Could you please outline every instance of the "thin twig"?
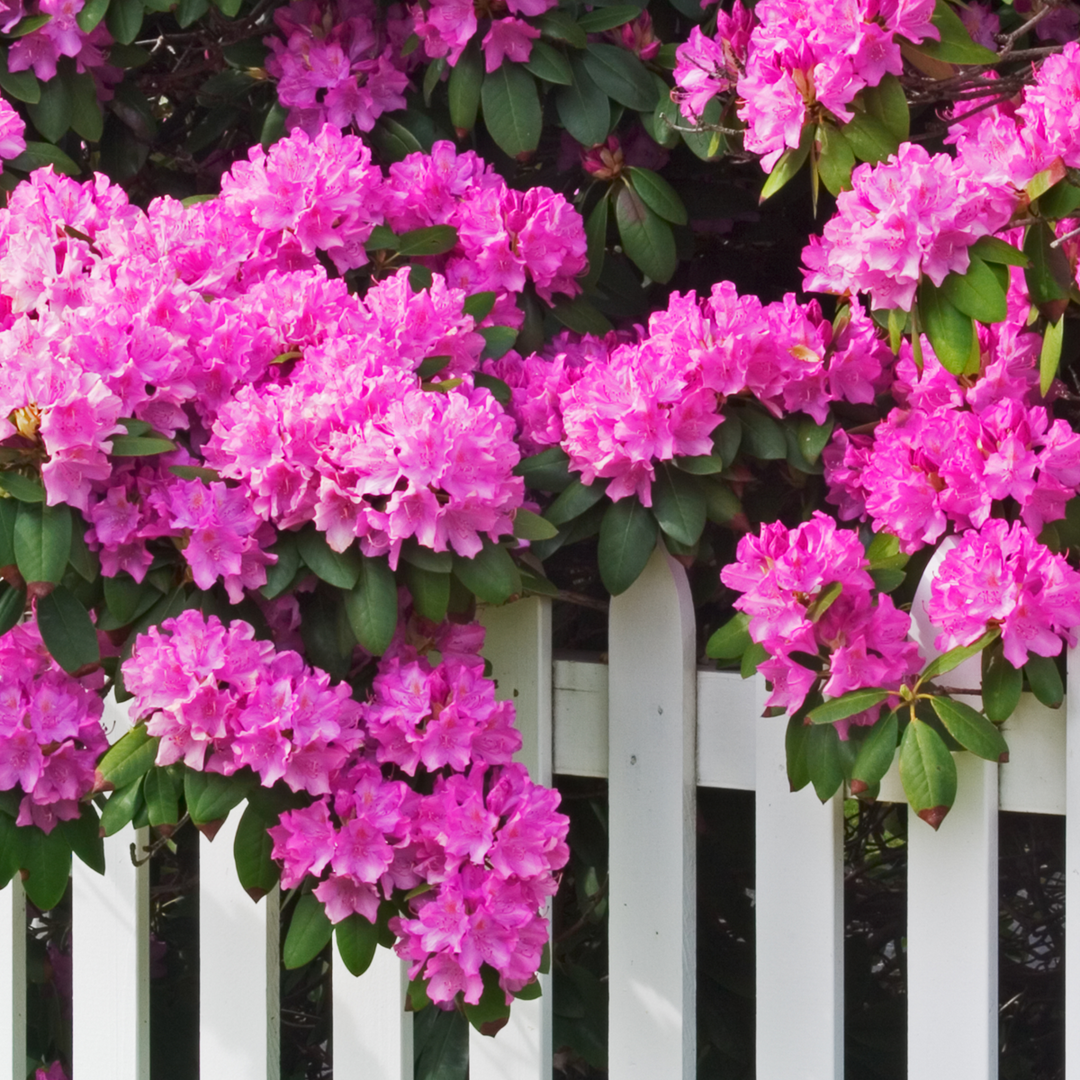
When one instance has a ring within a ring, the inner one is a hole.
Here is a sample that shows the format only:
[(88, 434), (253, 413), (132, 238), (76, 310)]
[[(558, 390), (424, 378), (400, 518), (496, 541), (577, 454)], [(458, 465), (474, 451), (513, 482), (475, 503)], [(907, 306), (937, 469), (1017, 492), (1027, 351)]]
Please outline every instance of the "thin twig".
[(995, 36), (995, 40), (1003, 46), (998, 56), (1003, 59), (1010, 54), (1016, 41), (1050, 14), (1056, 6), (1055, 0), (1048, 0), (1041, 9), (1015, 30), (1006, 35), (999, 34)]

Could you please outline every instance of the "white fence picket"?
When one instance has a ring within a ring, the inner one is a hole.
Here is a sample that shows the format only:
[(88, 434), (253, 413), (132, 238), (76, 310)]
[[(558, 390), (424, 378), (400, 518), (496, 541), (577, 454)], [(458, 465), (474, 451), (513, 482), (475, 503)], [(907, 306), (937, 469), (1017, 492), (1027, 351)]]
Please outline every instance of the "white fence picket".
[[(77, 859), (73, 864), (72, 902), (73, 1072), (81, 1080), (150, 1080), (149, 1002), (149, 865), (134, 866), (130, 854), (133, 834), (124, 830), (105, 840), (106, 875), (100, 876)], [(103, 723), (113, 743), (129, 728), (126, 711), (107, 698)], [(135, 848), (140, 854), (148, 839), (145, 827), (134, 833)]]
[(234, 809), (211, 842), (201, 836), (199, 853), (200, 1011), (200, 1073), (207, 1077), (228, 1077), (232, 1080), (278, 1080), (280, 1073), (280, 1016), (279, 893), (276, 888), (257, 905), (240, 887), (234, 863), (233, 846), (241, 812)]
[(692, 600), (684, 568), (658, 549), (635, 584), (611, 603), (609, 645), (609, 1074), (612, 1080), (636, 1080), (640, 1077), (689, 1080), (696, 1075), (696, 811), (695, 741), (696, 721), (695, 629)]
[[(1075, 935), (1068, 932), (1075, 927), (1080, 927), (1080, 918), (1068, 919), (1070, 909), (1074, 915), (1080, 904), (1080, 690), (1066, 694), (1066, 719), (1066, 905), (1073, 901), (1071, 909), (1067, 905), (1065, 975), (1065, 1054), (1066, 1080), (1080, 1080), (1080, 930)], [(1080, 648), (1071, 648), (1068, 657), (1068, 684), (1070, 688), (1080, 687)]]
[[(756, 760), (755, 890), (757, 1080), (840, 1080), (844, 1074), (843, 1037), (844, 992), (843, 973), (843, 801), (839, 794), (822, 806), (811, 786), (792, 794), (787, 776), (784, 743), (787, 717), (757, 719)], [(762, 677), (758, 676), (758, 716), (762, 712), (766, 694)]]
[(0, 1071), (4, 1060), (8, 1061), (12, 1077), (22, 1077), (26, 1070), (26, 904), (21, 881), (17, 874), (13, 881), (0, 892), (0, 1009)]
[[(487, 608), (481, 617), (487, 632), (484, 651), (498, 685), (498, 697), (514, 701), (524, 745), (515, 759), (526, 765), (536, 783), (551, 784), (553, 759), (552, 702), (551, 605), (547, 599), (529, 598), (503, 608)], [(509, 1022), (493, 1039), (470, 1029), (469, 1080), (549, 1080), (552, 1073), (552, 996), (550, 975), (540, 975), (541, 998), (515, 1002)]]

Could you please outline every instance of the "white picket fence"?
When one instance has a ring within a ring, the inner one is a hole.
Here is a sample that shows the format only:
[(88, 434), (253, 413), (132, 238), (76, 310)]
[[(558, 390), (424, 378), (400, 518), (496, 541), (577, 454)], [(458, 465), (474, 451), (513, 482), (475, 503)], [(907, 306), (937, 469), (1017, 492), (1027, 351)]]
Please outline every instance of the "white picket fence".
[[(552, 661), (550, 609), (546, 601), (528, 600), (486, 613), (489, 655), (503, 696), (514, 697), (526, 741), (520, 758), (546, 783), (557, 773), (609, 779), (609, 1051), (611, 1080), (693, 1080), (695, 1073), (695, 795), (697, 786), (756, 791), (757, 1080), (840, 1080), (843, 1075), (843, 982), (842, 801), (821, 805), (810, 789), (791, 795), (784, 766), (784, 718), (761, 719), (764, 684), (732, 674), (696, 670), (694, 616), (685, 572), (658, 550), (638, 583), (611, 603), (608, 663)], [(1080, 815), (1080, 693), (1057, 713), (1026, 702), (1006, 727), (1012, 761), (1002, 768), (959, 754), (960, 799), (938, 834), (913, 820), (908, 840), (908, 1075), (914, 1080), (994, 1080), (997, 1076), (997, 810)], [(130, 832), (107, 840), (108, 875), (101, 877), (76, 862), (74, 873), (74, 1080), (149, 1080), (148, 867), (134, 868), (128, 855)], [(235, 812), (212, 844), (202, 841), (200, 880), (200, 1063), (204, 1080), (278, 1080), (278, 918), (276, 894), (254, 905), (239, 886), (231, 865)], [(333, 1061), (336, 1080), (412, 1080), (412, 1016), (403, 1011), (405, 972), (393, 955), (381, 949), (372, 970), (357, 980), (335, 961), (333, 988)], [(471, 1035), (470, 1080), (551, 1080), (552, 1018), (549, 978), (540, 999), (515, 1004), (511, 1023), (494, 1039)], [(19, 1080), (25, 1075), (25, 933), (23, 893), (17, 881), (0, 894), (0, 1056)], [(1080, 952), (1077, 945), (1066, 964), (1067, 1078), (1080, 1080)], [(1080, 830), (1068, 831), (1067, 878), (1070, 885), (1080, 872)], [(883, 799), (903, 800), (895, 774), (883, 786)], [(115, 739), (127, 721), (114, 709)], [(1069, 675), (1080, 679), (1075, 653)]]

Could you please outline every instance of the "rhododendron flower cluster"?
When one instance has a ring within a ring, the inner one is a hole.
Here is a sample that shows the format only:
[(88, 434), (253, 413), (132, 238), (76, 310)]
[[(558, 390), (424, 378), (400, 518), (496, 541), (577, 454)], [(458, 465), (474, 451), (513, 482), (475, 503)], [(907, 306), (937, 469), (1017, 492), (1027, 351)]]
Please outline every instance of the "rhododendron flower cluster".
[(903, 67), (898, 37), (915, 43), (941, 37), (931, 20), (934, 0), (763, 0), (753, 8), (758, 21), (750, 36), (744, 70), (736, 85), (740, 101), (738, 116), (748, 125), (744, 138), (745, 149), (762, 155), (762, 167), (769, 173), (785, 149), (799, 146), (804, 123), (817, 119), (822, 108), (846, 123), (853, 115), (849, 105), (861, 89), (878, 85), (886, 74), (900, 75)]
[(15, 789), (23, 793), (16, 821), (21, 826), (34, 824), (49, 834), (58, 822), (80, 817), (79, 803), (94, 787), (96, 761), (109, 744), (101, 724), (103, 705), (97, 691), (104, 680), (100, 671), (79, 679), (65, 672), (49, 655), (34, 624), (18, 625), (0, 638), (0, 669), (5, 673), (0, 686), (0, 792)]
[(433, 60), (444, 56), (451, 67), (457, 64), (465, 48), (478, 32), (483, 32), (481, 47), (485, 55), (485, 70), (490, 73), (500, 66), (504, 58), (521, 63), (526, 62), (531, 55), (532, 41), (540, 37), (540, 31), (517, 16), (534, 17), (557, 5), (557, 0), (508, 0), (496, 10), (509, 13), (494, 17), (495, 6), (468, 0), (431, 0), (427, 3), (413, 3), (409, 9), (414, 21), (414, 31), (419, 37), (426, 55)]
[[(759, 536), (748, 534), (739, 541), (735, 562), (721, 570), (722, 583), (742, 593), (733, 606), (749, 616), (749, 635), (769, 652), (769, 659), (758, 668), (773, 685), (768, 704), (796, 711), (820, 676), (793, 656), (795, 652), (824, 657), (827, 665), (823, 693), (832, 698), (862, 687), (895, 687), (919, 671), (921, 657), (916, 644), (908, 640), (911, 616), (895, 607), (889, 595), (875, 595), (863, 547), (856, 533), (838, 529), (834, 520), (816, 511), (811, 520), (791, 530), (779, 522), (763, 525)], [(881, 708), (877, 706), (853, 718), (854, 723), (873, 723)], [(838, 596), (828, 599), (838, 585)]]
[(1060, 654), (1063, 640), (1074, 646), (1077, 640), (1072, 628), (1080, 624), (1080, 576), (1061, 555), (1050, 552), (1023, 523), (991, 518), (978, 530), (967, 531), (945, 556), (934, 579), (926, 614), (943, 630), (934, 643), (940, 651), (974, 641), (989, 628), (1000, 627), (1005, 658), (1016, 668), (1022, 667), (1030, 652), (1046, 657)]
[(688, 40), (677, 47), (674, 75), (676, 89), (672, 91), (672, 98), (679, 106), (684, 116), (697, 119), (712, 98), (733, 89), (744, 68), (752, 30), (756, 20), (752, 11), (744, 7), (740, 0), (736, 0), (730, 13), (719, 9), (716, 13), (717, 27), (714, 37), (707, 36), (696, 26), (691, 29)]
[(0, 96), (0, 159), (9, 160), (17, 157), (26, 150), (25, 133), (25, 126), (21, 118), (8, 101)]
[(111, 86), (121, 81), (124, 72), (107, 64), (106, 51), (114, 41), (102, 19), (88, 34), (78, 25), (77, 16), (84, 8), (84, 0), (41, 0), (26, 6), (22, 0), (6, 4), (0, 20), (0, 30), (8, 34), (24, 17), (49, 16), (42, 25), (20, 36), (9, 49), (7, 62), (9, 71), (16, 72), (32, 69), (39, 79), (47, 81), (55, 78), (59, 57), (73, 57), (78, 74), (88, 71), (94, 76), (99, 98), (109, 100), (112, 96)]
[(924, 275), (938, 286), (950, 272), (964, 273), (970, 265), (968, 248), (980, 237), (994, 234), (1010, 220), (1015, 200), (1007, 192), (990, 187), (947, 154), (930, 155), (920, 144), (902, 143), (895, 154), (879, 165), (861, 164), (851, 174), (852, 191), (842, 191), (837, 198), (837, 214), (826, 224), (822, 238), (812, 236), (802, 255), (807, 268), (806, 289), (843, 294), (869, 292), (873, 307), (910, 310), (918, 284)]
[(295, 0), (286, 7), (278, 8), (273, 17), (285, 40), (275, 36), (264, 39), (272, 52), (265, 63), (268, 74), (277, 80), (278, 101), (289, 109), (285, 125), (290, 129), (300, 127), (315, 136), (326, 122), (343, 129), (355, 126), (360, 131), (370, 131), (381, 114), (405, 107), (404, 93), (410, 83), (401, 47), (411, 31), (411, 21), (400, 11), (381, 12), (371, 0)]
[(1013, 354), (1004, 353), (989, 365), (986, 376), (965, 390), (931, 355), (917, 380), (914, 366), (908, 358), (900, 366), (901, 377), (912, 377), (911, 385), (900, 381), (893, 393), (902, 399), (908, 385), (906, 407), (894, 408), (871, 436), (837, 432), (823, 456), (830, 500), (845, 519), (870, 517), (876, 530), (886, 530), (900, 539), (903, 551), (911, 552), (937, 541), (951, 524), (957, 530), (980, 528), (990, 518), (995, 501), (1014, 499), (1024, 522), (1035, 534), (1045, 523), (1065, 517), (1065, 506), (1080, 484), (1080, 439), (1065, 420), (1052, 420), (1038, 398), (1034, 350), (1037, 340)]

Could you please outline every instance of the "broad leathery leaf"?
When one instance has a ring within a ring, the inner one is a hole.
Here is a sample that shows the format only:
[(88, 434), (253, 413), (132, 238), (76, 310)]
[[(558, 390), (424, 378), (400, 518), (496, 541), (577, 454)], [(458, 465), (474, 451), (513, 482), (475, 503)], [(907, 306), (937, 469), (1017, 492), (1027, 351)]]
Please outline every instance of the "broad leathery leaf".
[(919, 681), (924, 682), (934, 679), (940, 675), (952, 670), (967, 659), (979, 653), (999, 637), (1001, 632), (999, 628), (995, 627), (981, 636), (974, 642), (969, 645), (956, 647), (952, 649), (931, 661), (920, 674)]
[(728, 467), (733, 463), (742, 443), (743, 431), (743, 425), (736, 410), (728, 409), (722, 415), (722, 421), (713, 432), (713, 442), (715, 450)]
[(1064, 685), (1054, 657), (1043, 657), (1034, 653), (1029, 653), (1023, 672), (1026, 676), (1030, 687), (1038, 701), (1049, 708), (1059, 709), (1064, 699)]
[(726, 465), (720, 456), (713, 454), (694, 457), (673, 458), (672, 464), (680, 470), (692, 475), (714, 475), (724, 471)]
[(710, 130), (708, 126), (721, 126), (719, 122), (723, 114), (723, 104), (719, 98), (713, 98), (708, 102), (697, 120), (682, 118), (677, 110), (674, 118), (681, 127), (690, 126), (699, 126), (700, 130), (678, 132), (686, 146), (700, 159), (706, 161), (713, 161), (727, 149), (727, 138), (721, 131)]
[(785, 757), (790, 790), (794, 792), (806, 787), (810, 782), (810, 774), (807, 766), (806, 751), (812, 726), (804, 723), (802, 717), (792, 717), (788, 723), (785, 734)]
[(914, 718), (908, 725), (901, 739), (900, 754), (900, 776), (909, 804), (919, 817), (936, 830), (956, 800), (957, 775), (955, 762), (940, 735), (927, 723)]
[(485, 76), (481, 92), (481, 101), (485, 125), (498, 146), (511, 158), (520, 158), (535, 151), (539, 141), (542, 124), (542, 112), (536, 83), (533, 77), (519, 65), (505, 60), (499, 68)]
[(660, 98), (659, 103), (652, 113), (640, 113), (642, 125), (651, 138), (665, 149), (673, 149), (680, 143), (680, 132), (676, 129), (683, 124), (677, 104), (671, 100), (666, 84), (654, 74), (654, 78), (659, 82)]
[(35, 15), (28, 15), (21, 18), (16, 23), (7, 33), (11, 38), (20, 38), (40, 29), (52, 20), (52, 15), (42, 13)]
[(851, 187), (851, 174), (856, 162), (854, 151), (842, 132), (832, 123), (824, 122), (819, 125), (817, 133), (817, 166), (819, 175), (827, 190), (834, 196)]
[(351, 547), (344, 552), (336, 552), (329, 546), (324, 533), (318, 532), (313, 528), (306, 528), (297, 534), (296, 539), (298, 551), (306, 566), (315, 573), (317, 577), (338, 588), (349, 590), (355, 586), (359, 576), (362, 557), (355, 547)]
[(82, 518), (73, 514), (71, 542), (68, 561), (70, 567), (86, 582), (96, 581), (100, 573), (100, 561), (96, 553), (91, 551), (85, 539), (86, 526)]
[(710, 477), (704, 488), (706, 503), (706, 512), (708, 520), (723, 526), (728, 525), (742, 517), (745, 522), (744, 510), (741, 501), (727, 482), (715, 477)]
[(486, 963), (480, 968), (484, 986), (479, 1002), (475, 1005), (464, 1004), (464, 1012), (471, 1025), (483, 1035), (493, 1035), (509, 1020), (510, 1008), (506, 1003), (505, 993), (499, 985), (499, 974)]
[(988, 265), (976, 256), (971, 255), (969, 269), (963, 274), (949, 273), (942, 283), (941, 290), (946, 299), (963, 313), (985, 324), (990, 324), (1006, 320), (1007, 314), (1006, 295), (997, 278)]
[(761, 204), (780, 190), (799, 172), (809, 156), (814, 140), (815, 128), (813, 124), (808, 124), (803, 127), (798, 147), (786, 149), (775, 164), (766, 180), (759, 198)]
[(651, 75), (639, 59), (630, 51), (615, 45), (601, 42), (593, 42), (588, 46), (583, 58), (583, 63), (597, 86), (616, 102), (636, 111), (651, 111), (656, 107), (659, 97), (656, 85)]
[(997, 53), (974, 42), (961, 20), (946, 0), (938, 0), (930, 20), (940, 33), (940, 41), (924, 40), (917, 45), (918, 50), (934, 59), (953, 64), (975, 65), (996, 64), (999, 58)]
[(602, 271), (606, 252), (607, 233), (611, 190), (609, 186), (585, 220), (585, 230), (587, 245), (588, 271), (580, 280), (582, 287), (588, 289), (597, 282)]
[(839, 736), (835, 728), (830, 725), (821, 726), (815, 725), (807, 730), (805, 752), (807, 771), (819, 800), (824, 803), (836, 793), (844, 779), (844, 775)]
[(454, 559), (454, 574), (465, 587), (480, 600), (492, 604), (503, 604), (513, 596), (520, 594), (522, 587), (517, 567), (506, 548), (486, 541), (480, 551), (471, 560), (459, 556)]
[(587, 44), (587, 37), (585, 31), (580, 28), (579, 24), (562, 11), (550, 10), (534, 20), (534, 24), (541, 30), (542, 35), (550, 40), (564, 41), (576, 49), (584, 49)]
[(173, 441), (163, 437), (147, 436), (119, 435), (112, 438), (112, 447), (109, 452), (111, 456), (122, 457), (132, 457), (153, 456), (170, 452), (176, 449), (176, 445)]
[(314, 959), (330, 941), (333, 931), (333, 927), (321, 902), (311, 893), (300, 896), (293, 912), (283, 949), (283, 963), (285, 968), (290, 970), (300, 967)]
[(1080, 188), (1066, 179), (1058, 182), (1038, 199), (1038, 209), (1040, 216), (1046, 219), (1059, 219), (1072, 216), (1080, 206)]
[(581, 295), (571, 299), (563, 296), (556, 300), (551, 309), (552, 316), (569, 329), (577, 333), (602, 336), (614, 329), (609, 319)]
[(128, 46), (134, 42), (142, 26), (144, 11), (142, 0), (111, 0), (106, 17), (106, 24), (114, 40)]
[(184, 774), (184, 797), (191, 820), (197, 827), (224, 819), (230, 811), (238, 805), (259, 782), (259, 777), (248, 769), (241, 770), (228, 777), (216, 773), (200, 772), (188, 769)]
[(663, 177), (649, 169), (629, 165), (625, 170), (628, 181), (645, 204), (666, 221), (679, 225), (685, 225), (688, 219), (686, 210), (681, 199), (675, 190)]
[(849, 692), (837, 698), (827, 701), (808, 712), (808, 718), (812, 724), (831, 724), (864, 711), (884, 701), (889, 695), (889, 690), (878, 688), (865, 688)]
[(569, 471), (569, 457), (562, 448), (555, 446), (521, 460), (514, 468), (514, 475), (524, 478), (526, 488), (552, 492), (561, 492), (574, 481)]
[(866, 556), (871, 568), (902, 568), (909, 561), (909, 556), (900, 552), (898, 537), (886, 531), (882, 531), (874, 534), (869, 544), (866, 548)]
[(300, 568), (300, 555), (296, 542), (295, 534), (280, 531), (275, 542), (267, 551), (277, 556), (277, 563), (266, 567), (267, 581), (260, 589), (260, 593), (267, 599), (273, 599), (282, 594), (291, 584)]
[(436, 225), (412, 230), (399, 236), (397, 250), (400, 255), (406, 257), (439, 255), (451, 250), (458, 242), (457, 228), (449, 225)]
[(491, 312), (499, 295), (494, 291), (484, 291), (471, 294), (464, 299), (462, 307), (463, 313), (472, 317), (477, 324), (483, 321)]
[(855, 112), (853, 119), (846, 124), (841, 129), (847, 143), (857, 158), (864, 162), (875, 164), (883, 161), (896, 152), (900, 141), (894, 135), (879, 119), (866, 113)]
[(817, 623), (839, 597), (843, 590), (843, 582), (832, 582), (822, 586), (814, 600), (806, 609), (806, 618), (812, 623)]
[(616, 219), (624, 252), (650, 280), (662, 283), (669, 281), (677, 266), (678, 260), (674, 236), (669, 225), (648, 207), (631, 187), (624, 185), (618, 191), (615, 201)]
[(760, 643), (752, 643), (743, 654), (740, 666), (740, 675), (743, 680), (755, 676), (760, 665), (768, 659), (768, 653)]
[(598, 87), (589, 74), (580, 56), (573, 56), (570, 60), (573, 77), (572, 85), (557, 89), (555, 97), (556, 107), (560, 121), (573, 138), (587, 148), (603, 142), (606, 138), (611, 124), (610, 102), (606, 93)]
[(80, 805), (80, 817), (59, 822), (57, 827), (63, 832), (65, 838), (73, 853), (86, 865), (99, 874), (104, 874), (106, 866), (103, 839), (100, 832), (100, 819), (96, 808), (92, 802), (85, 802)]
[(44, 487), (40, 479), (27, 477), (15, 472), (6, 471), (0, 473), (0, 486), (10, 495), (19, 502), (32, 503), (44, 503), (45, 495)]
[(997, 237), (991, 236), (983, 236), (969, 248), (969, 254), (977, 256), (985, 262), (1006, 265), (1025, 267), (1029, 265), (1030, 261), (1027, 255), (1016, 247)]
[(533, 42), (528, 61), (523, 66), (536, 77), (548, 83), (558, 85), (572, 85), (573, 76), (569, 61), (563, 53), (541, 40)]
[(967, 704), (948, 697), (935, 696), (930, 699), (931, 705), (948, 732), (959, 744), (978, 756), (995, 763), (1004, 763), (1008, 761), (1008, 747), (1000, 732), (991, 721)]
[(544, 518), (555, 526), (561, 526), (575, 519), (600, 500), (605, 495), (606, 483), (595, 481), (587, 485), (578, 477), (574, 477), (544, 513)]
[(241, 886), (256, 901), (271, 891), (280, 879), (280, 869), (271, 856), (273, 841), (266, 829), (279, 823), (277, 815), (264, 813), (255, 803), (249, 803), (241, 816), (234, 839), (233, 849), (234, 861)]
[(633, 495), (613, 503), (605, 512), (600, 528), (598, 547), (598, 563), (602, 582), (611, 595), (619, 595), (631, 586), (644, 569), (656, 544), (658, 528), (655, 518)]
[(27, 140), (25, 150), (8, 163), (11, 167), (28, 172), (41, 168), (52, 166), (57, 172), (74, 177), (81, 175), (81, 169), (69, 156), (53, 144)]
[(12, 72), (8, 68), (6, 50), (0, 50), (0, 86), (10, 97), (28, 104), (35, 104), (40, 101), (41, 91), (41, 86), (32, 70)]
[(918, 292), (918, 316), (920, 328), (927, 334), (936, 355), (943, 365), (950, 373), (958, 375), (964, 372), (971, 354), (975, 331), (971, 317), (958, 310), (928, 279), (924, 279)]
[(539, 515), (524, 508), (520, 508), (515, 511), (514, 518), (514, 534), (516, 538), (530, 541), (550, 539), (558, 534), (558, 528)]
[(26, 609), (27, 594), (25, 588), (17, 588), (5, 583), (0, 588), (0, 636), (7, 633), (22, 619)]
[(367, 971), (373, 961), (378, 944), (378, 934), (377, 927), (367, 919), (358, 913), (353, 913), (336, 925), (334, 930), (338, 951), (345, 966), (353, 976), (359, 977)]
[(345, 608), (356, 639), (365, 650), (375, 656), (382, 655), (390, 645), (398, 622), (398, 602), (396, 581), (385, 557), (366, 557), (362, 559), (357, 585), (345, 596)]
[(861, 743), (853, 765), (851, 786), (852, 794), (858, 795), (880, 782), (887, 772), (891, 765), (896, 753), (898, 738), (898, 717), (896, 712), (889, 712), (878, 719)]
[(98, 142), (102, 136), (104, 121), (93, 76), (87, 71), (80, 74), (69, 70), (65, 72), (64, 77), (68, 82), (71, 99), (71, 128), (87, 142)]
[(830, 413), (825, 422), (819, 425), (809, 416), (802, 417), (798, 422), (797, 435), (798, 445), (801, 453), (805, 460), (812, 465), (817, 463), (821, 454), (828, 442), (834, 427), (835, 419)]
[(902, 142), (908, 139), (910, 128), (910, 112), (904, 89), (897, 76), (887, 73), (877, 87), (866, 87), (861, 92), (862, 103), (866, 114), (880, 121), (893, 137)]
[(1060, 362), (1064, 329), (1064, 315), (1056, 321), (1048, 324), (1045, 331), (1040, 356), (1040, 392), (1044, 396), (1048, 393), (1057, 374)]
[(40, 99), (36, 104), (27, 104), (27, 110), (37, 130), (50, 142), (56, 142), (66, 133), (70, 125), (72, 113), (71, 89), (67, 81), (62, 78), (55, 77), (42, 87)]
[(663, 463), (657, 468), (657, 477), (652, 489), (652, 512), (663, 532), (680, 543), (690, 546), (696, 544), (702, 533), (706, 520), (706, 501), (700, 484), (689, 476)]
[(101, 814), (99, 827), (106, 837), (113, 835), (130, 824), (136, 814), (143, 806), (142, 790), (144, 777), (140, 776), (130, 784), (110, 794)]
[(174, 825), (179, 821), (179, 800), (183, 790), (183, 782), (177, 769), (171, 766), (167, 767), (155, 766), (145, 776), (143, 786), (143, 796), (147, 805), (149, 821), (151, 826)]
[(440, 57), (430, 62), (425, 73), (422, 88), (423, 99), (425, 108), (430, 108), (433, 93), (447, 67), (446, 57)]
[(587, 33), (598, 33), (621, 26), (633, 20), (641, 14), (640, 6), (620, 5), (610, 6), (599, 6), (581, 16), (578, 20), (578, 26)]
[(739, 612), (710, 636), (706, 646), (706, 655), (713, 659), (735, 659), (742, 656), (751, 643), (749, 632), (749, 616), (743, 612)]
[(18, 511), (18, 502), (13, 499), (0, 497), (0, 567), (12, 565), (15, 561), (14, 546), (14, 529)]
[(160, 739), (148, 734), (144, 724), (140, 724), (127, 732), (110, 748), (98, 763), (95, 776), (95, 786), (100, 790), (114, 788), (118, 791), (126, 789), (136, 781), (142, 779), (154, 765)]
[(23, 886), (27, 896), (34, 905), (43, 911), (51, 910), (60, 902), (67, 888), (71, 867), (71, 847), (64, 832), (57, 828), (47, 835), (38, 828), (20, 827), (15, 830), (15, 858), (21, 871), (25, 872)]
[(113, 577), (103, 578), (103, 591), (107, 610), (103, 616), (99, 615), (97, 624), (99, 629), (118, 629), (132, 623), (153, 606), (161, 598), (161, 593), (148, 581), (137, 583), (126, 573), (122, 572)]
[(741, 410), (740, 417), (742, 425), (742, 446), (750, 456), (763, 460), (781, 460), (787, 456), (787, 442), (783, 429), (775, 419), (761, 411), (752, 407)]
[(491, 359), (496, 360), (502, 357), (513, 347), (517, 340), (518, 331), (512, 327), (502, 326), (492, 326), (490, 327), (479, 327), (476, 331), (484, 338), (486, 343), (481, 355), (482, 360)]
[(98, 663), (100, 659), (100, 651), (96, 632), (87, 610), (71, 590), (62, 585), (36, 600), (37, 625), (43, 641), (55, 661), (67, 672), (73, 673), (86, 666)]
[(983, 651), (981, 659), (983, 705), (986, 718), (994, 723), (1000, 723), (1009, 718), (1019, 704), (1023, 686), (1023, 672), (1012, 665), (1005, 657), (1001, 640), (999, 638)]
[(1064, 309), (1072, 282), (1068, 259), (1063, 250), (1051, 246), (1055, 236), (1046, 221), (1037, 221), (1029, 226), (1025, 237), (1023, 251), (1030, 261), (1024, 272), (1030, 298), (1048, 318), (1057, 321)]
[(410, 563), (404, 563), (405, 583), (410, 593), (417, 612), (424, 618), (436, 623), (442, 622), (446, 617), (450, 594), (450, 574), (431, 571)]

